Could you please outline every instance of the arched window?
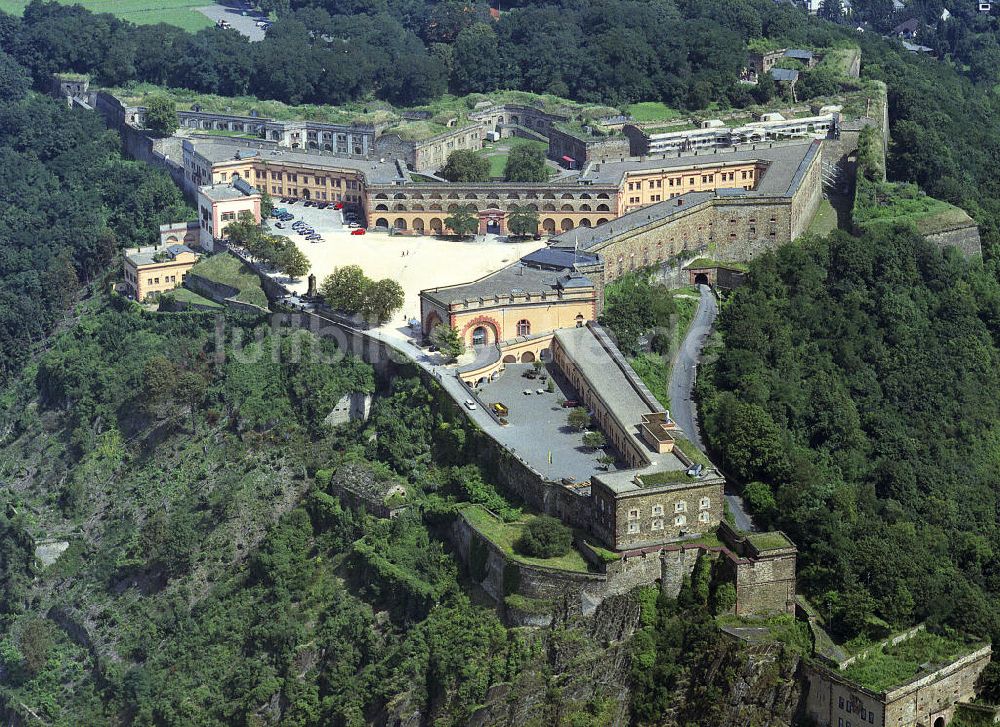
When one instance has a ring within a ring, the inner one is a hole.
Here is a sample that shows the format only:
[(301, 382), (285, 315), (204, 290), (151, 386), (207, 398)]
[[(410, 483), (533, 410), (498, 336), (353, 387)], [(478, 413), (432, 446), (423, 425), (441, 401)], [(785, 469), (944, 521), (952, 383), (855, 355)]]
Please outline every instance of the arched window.
[(472, 340), (472, 344), (475, 346), (485, 345), (487, 341), (487, 332), (485, 327), (480, 326), (473, 329)]
[(517, 336), (526, 336), (530, 335), (531, 326), (529, 320), (523, 319), (517, 322)]

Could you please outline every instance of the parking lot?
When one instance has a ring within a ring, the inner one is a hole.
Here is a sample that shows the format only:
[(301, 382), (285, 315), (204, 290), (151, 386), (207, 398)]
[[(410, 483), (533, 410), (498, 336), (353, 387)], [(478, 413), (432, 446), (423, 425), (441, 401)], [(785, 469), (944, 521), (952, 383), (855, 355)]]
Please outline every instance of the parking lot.
[[(372, 279), (392, 278), (404, 288), (404, 306), (395, 320), (388, 323), (383, 330), (394, 335), (405, 336), (404, 325), (411, 318), (420, 319), (419, 291), (423, 289), (468, 282), (495, 271), (545, 245), (539, 241), (512, 243), (489, 238), (485, 241), (463, 240), (425, 236), (392, 236), (385, 232), (367, 232), (363, 235), (351, 235), (340, 213), (331, 207), (324, 210), (304, 206), (303, 202), (284, 204), (276, 200), (276, 208), (285, 208), (296, 218), (284, 224), (284, 229), (275, 228), (275, 219), (268, 220), (272, 232), (291, 238), (308, 258), (319, 283), (337, 267), (353, 264), (359, 265)], [(323, 242), (310, 243), (292, 229), (291, 225), (301, 218), (323, 237)], [(283, 282), (295, 292), (305, 293), (308, 281), (304, 278), (294, 283)]]
[(229, 2), (221, 2), (196, 9), (214, 22), (224, 20), (230, 24), (232, 28), (254, 42), (263, 40), (265, 36), (265, 30), (257, 25), (257, 22), (266, 20), (265, 16), (253, 10), (248, 3), (231, 1)]
[(569, 427), (566, 420), (570, 409), (562, 406), (563, 401), (577, 399), (576, 393), (554, 365), (542, 370), (554, 381), (555, 391), (549, 394), (540, 379), (528, 379), (522, 375), (532, 368), (532, 364), (509, 364), (499, 378), (479, 388), (479, 396), (486, 405), (499, 401), (508, 407), (508, 425), (500, 428), (495, 436), (535, 469), (550, 479), (572, 478), (579, 482), (584, 482), (601, 470), (597, 458), (604, 453), (582, 446), (582, 433)]

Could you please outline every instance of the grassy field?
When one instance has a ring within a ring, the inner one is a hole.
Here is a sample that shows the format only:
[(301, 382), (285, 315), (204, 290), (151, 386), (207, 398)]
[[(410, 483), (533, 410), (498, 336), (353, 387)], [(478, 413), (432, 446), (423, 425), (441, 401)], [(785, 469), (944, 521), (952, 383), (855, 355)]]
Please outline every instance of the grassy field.
[[(145, 24), (168, 23), (192, 32), (213, 25), (212, 21), (195, 9), (212, 3), (206, 0), (72, 0), (59, 0), (65, 4), (79, 4), (94, 12), (107, 12), (137, 24)], [(0, 11), (20, 15), (29, 0), (0, 0)]]
[[(509, 155), (509, 151), (518, 146), (531, 146), (540, 149), (544, 155), (547, 151), (547, 146), (545, 142), (517, 137), (513, 137), (497, 143), (484, 145), (479, 154), (487, 158), (490, 163), (490, 176), (496, 178), (503, 177), (505, 166)], [(505, 151), (496, 150), (507, 147)]]
[(675, 120), (682, 117), (681, 112), (666, 105), (660, 102), (641, 102), (632, 104), (628, 107), (627, 112), (634, 118), (636, 122), (644, 123)]
[(255, 305), (266, 309), (269, 305), (258, 275), (243, 264), (238, 258), (228, 253), (223, 253), (204, 258), (193, 267), (191, 272), (204, 278), (235, 288), (240, 291), (233, 299)]
[(181, 287), (169, 292), (169, 295), (179, 302), (198, 305), (216, 309), (221, 309), (225, 307), (186, 288)]
[(818, 207), (816, 215), (808, 228), (809, 233), (821, 236), (826, 236), (837, 228), (837, 224), (838, 220), (836, 211), (828, 199), (823, 199)]
[(545, 559), (534, 558), (521, 555), (514, 550), (514, 543), (520, 536), (525, 525), (536, 517), (535, 515), (526, 515), (520, 521), (513, 523), (505, 523), (496, 518), (485, 509), (477, 504), (463, 509), (462, 514), (477, 530), (502, 549), (507, 556), (513, 560), (532, 565), (571, 571), (586, 572), (590, 570), (589, 564), (574, 547), (566, 555)]
[(907, 682), (922, 673), (924, 664), (939, 665), (954, 659), (963, 653), (972, 650), (968, 645), (960, 641), (924, 631), (894, 646), (875, 650), (865, 658), (860, 658), (841, 672), (843, 676), (875, 692), (880, 692)]

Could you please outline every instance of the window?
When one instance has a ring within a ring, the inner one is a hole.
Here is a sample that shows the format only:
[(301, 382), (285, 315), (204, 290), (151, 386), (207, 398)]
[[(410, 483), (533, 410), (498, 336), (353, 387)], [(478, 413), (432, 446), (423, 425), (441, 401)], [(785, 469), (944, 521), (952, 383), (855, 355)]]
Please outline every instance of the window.
[(523, 319), (517, 322), (517, 336), (526, 336), (530, 335), (531, 326), (529, 320)]
[(680, 501), (676, 502), (674, 507), (676, 513), (686, 512), (686, 501)]
[(844, 727), (844, 722), (843, 718), (839, 718), (838, 721), (838, 727)]
[(640, 532), (640, 526), (637, 521), (633, 521), (628, 523), (628, 533), (633, 534)]
[(674, 520), (675, 526), (684, 526), (686, 523), (686, 515), (677, 515)]
[(147, 281), (147, 285), (152, 285), (153, 283), (153, 278), (148, 278)]
[(154, 279), (154, 283), (157, 284), (161, 283), (160, 282), (160, 278), (159, 277), (155, 277)]
[(706, 523), (710, 522), (710, 514), (706, 511), (701, 511), (698, 516), (699, 522)]
[(229, 211), (231, 212), (223, 212), (220, 218), (224, 221), (235, 220), (235, 212)]
[(638, 519), (640, 515), (639, 516), (639, 511), (636, 507), (636, 509), (630, 509), (628, 515), (629, 519)]
[(853, 703), (850, 701), (848, 701), (846, 707), (846, 712), (848, 713), (852, 713), (853, 711)]
[(658, 518), (653, 520), (652, 521), (651, 526), (651, 530), (655, 531), (659, 530), (663, 530), (664, 527), (662, 518)]
[(663, 516), (663, 506), (658, 504), (653, 506), (651, 512), (652, 516)]
[(867, 718), (867, 710), (862, 706), (860, 709), (860, 716), (862, 721), (866, 720)]
[(710, 508), (710, 499), (707, 497), (702, 497), (699, 502), (699, 509), (704, 510)]

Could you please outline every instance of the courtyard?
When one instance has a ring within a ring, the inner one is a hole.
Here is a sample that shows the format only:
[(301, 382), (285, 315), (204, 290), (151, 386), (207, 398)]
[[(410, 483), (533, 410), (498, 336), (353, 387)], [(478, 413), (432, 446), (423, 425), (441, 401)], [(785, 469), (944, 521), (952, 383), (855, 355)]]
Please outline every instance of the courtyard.
[[(276, 204), (308, 224), (324, 238), (322, 242), (309, 242), (290, 227), (292, 220), (282, 229), (276, 229), (274, 220), (267, 221), (273, 233), (289, 237), (309, 259), (318, 285), (339, 266), (359, 265), (369, 277), (374, 279), (391, 278), (403, 286), (405, 297), (404, 306), (395, 319), (382, 328), (384, 332), (405, 337), (406, 321), (420, 318), (419, 293), (421, 289), (464, 283), (496, 271), (544, 245), (542, 241), (507, 242), (493, 236), (462, 240), (424, 236), (391, 235), (387, 232), (368, 232), (363, 235), (354, 235), (344, 223), (341, 211), (306, 206), (299, 202), (294, 204)], [(306, 277), (294, 282), (282, 281), (288, 288), (298, 293), (306, 293), (308, 282)]]
[[(577, 400), (577, 394), (555, 365), (547, 364), (542, 371), (553, 381), (554, 391), (550, 393), (540, 378), (528, 379), (523, 374), (533, 368), (532, 364), (508, 364), (504, 372), (491, 382), (484, 384), (477, 390), (479, 397), (486, 407), (495, 402), (501, 402), (509, 408), (507, 426), (491, 428), (491, 433), (508, 448), (547, 478), (555, 480), (570, 478), (577, 482), (589, 481), (592, 475), (604, 470), (597, 460), (605, 452), (582, 445), (582, 432), (568, 426), (567, 419), (570, 409), (562, 406), (565, 400)], [(607, 447), (608, 454), (614, 453)]]

